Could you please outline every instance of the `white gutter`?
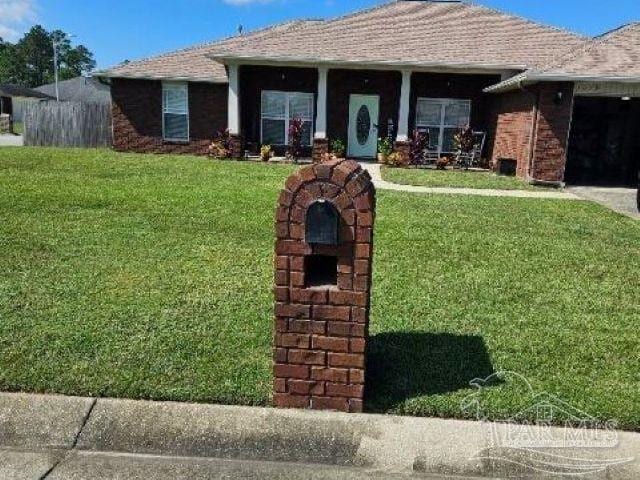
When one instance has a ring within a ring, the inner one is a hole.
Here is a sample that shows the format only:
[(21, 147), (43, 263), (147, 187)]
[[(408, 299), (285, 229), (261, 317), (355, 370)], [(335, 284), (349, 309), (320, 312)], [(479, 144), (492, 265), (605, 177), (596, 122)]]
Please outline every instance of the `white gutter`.
[(309, 66), (316, 67), (321, 64), (330, 67), (343, 67), (347, 66), (352, 68), (369, 69), (383, 67), (387, 69), (405, 69), (409, 68), (413, 70), (446, 69), (466, 70), (475, 69), (484, 71), (489, 70), (501, 73), (507, 70), (526, 70), (527, 65), (499, 64), (476, 62), (463, 63), (445, 62), (430, 62), (383, 60), (374, 60), (370, 61), (360, 60), (349, 60), (330, 58), (322, 58), (287, 56), (276, 56), (238, 55), (222, 53), (205, 55), (210, 59), (222, 62), (241, 63), (249, 63), (257, 65), (268, 65), (279, 64)]
[(158, 80), (190, 82), (227, 84), (229, 80), (225, 79), (212, 77), (210, 78), (182, 76), (157, 75), (122, 73), (107, 71), (103, 71), (101, 72), (96, 72), (92, 74), (93, 77), (102, 78), (120, 78), (125, 79), (148, 80)]
[(612, 76), (580, 75), (561, 73), (547, 73), (525, 72), (498, 84), (488, 87), (483, 90), (486, 93), (496, 93), (513, 90), (519, 88), (525, 83), (529, 84), (539, 82), (606, 82), (629, 83), (640, 83), (640, 77), (636, 76)]

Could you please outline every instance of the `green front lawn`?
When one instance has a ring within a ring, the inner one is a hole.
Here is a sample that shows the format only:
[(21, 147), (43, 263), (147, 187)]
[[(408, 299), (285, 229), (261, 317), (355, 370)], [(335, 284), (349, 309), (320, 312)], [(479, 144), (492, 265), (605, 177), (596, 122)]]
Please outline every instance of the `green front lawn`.
[[(217, 161), (191, 157), (123, 155), (101, 150), (60, 150), (0, 148), (0, 389), (87, 395), (267, 405), (271, 390), (271, 363), (273, 214), (278, 191), (293, 167)], [(599, 418), (618, 420), (623, 428), (640, 430), (640, 283), (640, 224), (590, 203), (527, 199), (488, 198), (379, 192), (367, 410), (448, 417), (468, 417), (459, 404), (474, 391), (467, 382), (505, 369), (524, 375), (536, 390), (548, 392)], [(518, 377), (510, 376), (502, 383), (487, 389), (483, 399), (488, 417), (501, 419), (526, 407)]]
[(399, 184), (432, 187), (443, 187), (485, 189), (520, 190), (539, 190), (544, 187), (531, 185), (516, 177), (499, 176), (491, 172), (458, 170), (413, 169), (382, 167), (382, 175), (384, 180)]

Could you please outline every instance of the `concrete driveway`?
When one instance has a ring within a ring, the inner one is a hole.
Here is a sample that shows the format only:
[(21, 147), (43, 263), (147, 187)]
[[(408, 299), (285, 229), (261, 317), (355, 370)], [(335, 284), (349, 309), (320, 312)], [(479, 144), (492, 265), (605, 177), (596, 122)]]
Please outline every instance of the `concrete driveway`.
[(12, 135), (0, 134), (0, 147), (5, 146), (23, 146), (23, 137), (20, 135)]
[(637, 199), (636, 201), (637, 190), (630, 188), (604, 187), (577, 186), (575, 187), (567, 187), (566, 190), (574, 194), (587, 200), (593, 201), (619, 213), (629, 216), (636, 219), (640, 219), (640, 213), (637, 208)]

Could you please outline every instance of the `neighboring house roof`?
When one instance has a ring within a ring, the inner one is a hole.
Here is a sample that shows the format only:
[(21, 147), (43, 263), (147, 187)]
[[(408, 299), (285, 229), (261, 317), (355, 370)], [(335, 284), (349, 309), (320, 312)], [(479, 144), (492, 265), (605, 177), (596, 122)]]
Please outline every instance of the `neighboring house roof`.
[(437, 1), (413, 1), (405, 0), (388, 3), (381, 6), (329, 21), (307, 25), (296, 31), (286, 31), (276, 35), (217, 45), (213, 57), (226, 60), (239, 59), (280, 61), (284, 62), (384, 64), (396, 66), (481, 68), (523, 70), (548, 64), (553, 58), (585, 44), (587, 38), (561, 29), (544, 26), (528, 20), (467, 2)]
[(26, 97), (44, 99), (52, 99), (50, 96), (30, 88), (20, 86), (11, 84), (0, 84), (0, 96), (7, 97)]
[(209, 57), (218, 47), (251, 41), (259, 41), (265, 37), (275, 36), (288, 31), (294, 31), (307, 24), (318, 22), (318, 20), (302, 20), (277, 25), (260, 30), (210, 43), (196, 46), (142, 60), (126, 63), (101, 72), (97, 72), (94, 76), (119, 78), (166, 79), (224, 83), (228, 81), (226, 70), (224, 65)]
[(640, 22), (628, 24), (596, 38), (587, 44), (570, 52), (562, 57), (540, 69), (532, 69), (491, 87), (485, 90), (495, 92), (510, 90), (523, 83), (532, 83), (545, 80), (583, 81), (640, 82)]
[[(102, 83), (97, 79), (82, 76), (59, 82), (58, 85), (60, 101), (66, 101), (86, 103), (110, 103), (111, 99), (109, 85)], [(55, 98), (56, 94), (56, 90), (55, 83), (37, 87), (35, 90)]]

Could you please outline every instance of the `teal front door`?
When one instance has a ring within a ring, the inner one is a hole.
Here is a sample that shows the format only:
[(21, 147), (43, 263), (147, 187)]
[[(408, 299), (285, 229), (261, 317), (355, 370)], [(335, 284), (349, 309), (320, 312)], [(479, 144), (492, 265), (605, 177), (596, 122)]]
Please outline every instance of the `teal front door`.
[(379, 116), (379, 97), (376, 95), (358, 95), (354, 94), (350, 96), (349, 115), (348, 144), (348, 156), (359, 158), (374, 158), (377, 153), (378, 120)]

